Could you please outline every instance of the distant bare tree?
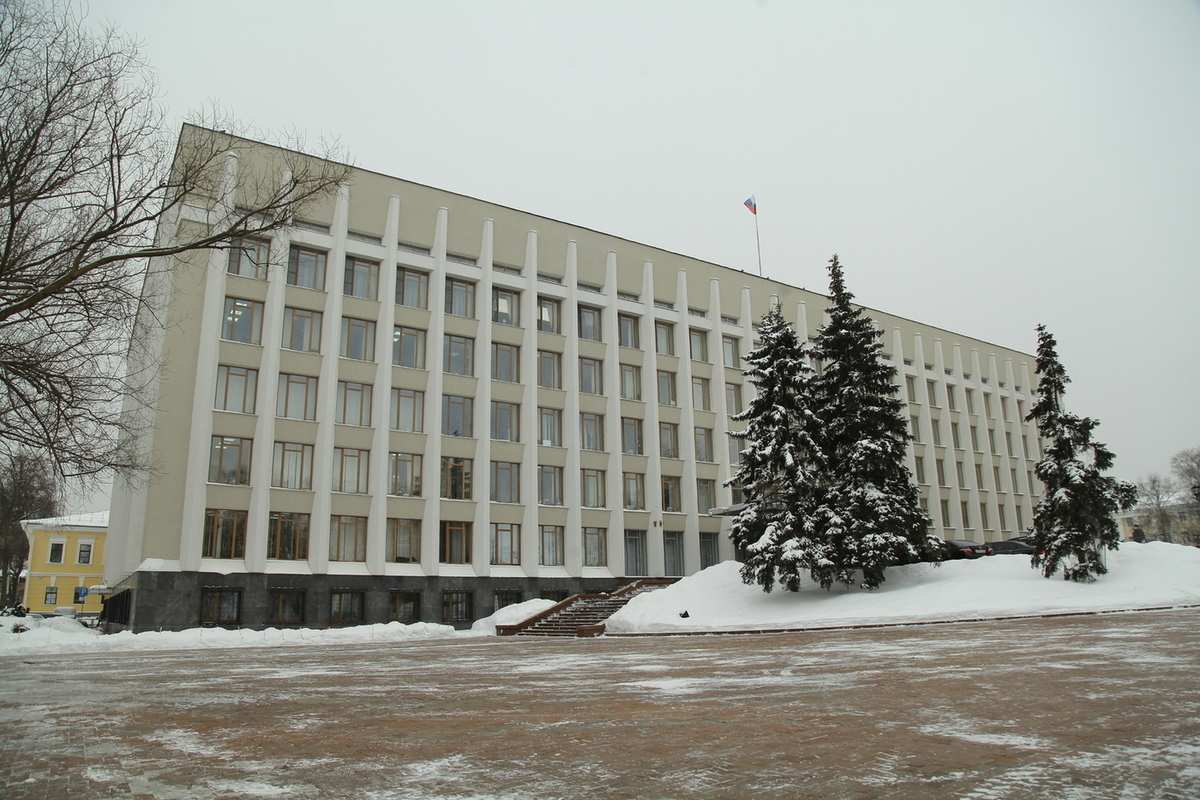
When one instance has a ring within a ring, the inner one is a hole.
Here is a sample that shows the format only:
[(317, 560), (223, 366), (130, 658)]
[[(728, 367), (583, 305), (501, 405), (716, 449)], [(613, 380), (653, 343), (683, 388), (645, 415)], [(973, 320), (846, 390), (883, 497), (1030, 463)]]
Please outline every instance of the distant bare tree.
[(0, 459), (0, 606), (11, 606), (21, 601), (17, 594), (17, 579), (28, 554), (28, 541), (20, 524), (21, 520), (57, 516), (59, 505), (59, 493), (53, 467), (49, 460), (39, 453), (28, 451), (20, 451)]
[(1176, 502), (1177, 486), (1170, 477), (1152, 473), (1145, 478), (1137, 482), (1138, 500), (1139, 507), (1144, 513), (1144, 517), (1151, 530), (1151, 537), (1166, 542), (1173, 542), (1172, 530), (1171, 507)]
[[(200, 250), (238, 248), (242, 237), (263, 236), (287, 224), (309, 204), (333, 191), (349, 172), (327, 147), (319, 158), (299, 154), (299, 142), (237, 173), (236, 186), (227, 184), (227, 153), (244, 145), (218, 129), (232, 129), (213, 114), (202, 128), (187, 128), (178, 148), (155, 101), (155, 83), (135, 44), (111, 29), (93, 34), (69, 5), (0, 0), (0, 457), (31, 449), (46, 455), (60, 476), (90, 479), (114, 470), (129, 475), (147, 466), (136, 429), (144, 415), (129, 412), (143, 401), (157, 366), (152, 359), (138, 359), (135, 325), (160, 325), (142, 290), (153, 271), (171, 269), (174, 256)], [(175, 225), (182, 217), (196, 223)]]
[(1196, 502), (1200, 502), (1200, 446), (1183, 450), (1174, 455), (1171, 462), (1172, 470), (1184, 489), (1188, 491)]

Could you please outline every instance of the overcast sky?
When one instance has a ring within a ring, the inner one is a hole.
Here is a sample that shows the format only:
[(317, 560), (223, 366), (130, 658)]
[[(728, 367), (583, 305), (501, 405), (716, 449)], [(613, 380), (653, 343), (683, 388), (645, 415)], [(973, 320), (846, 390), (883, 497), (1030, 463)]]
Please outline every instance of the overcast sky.
[(754, 268), (754, 220), (740, 204), (751, 193), (758, 195), (764, 264), (769, 276), (822, 291), (825, 259), (839, 252), (852, 289), (864, 304), (1030, 352), (1037, 321), (1051, 326), (1073, 382), (1068, 399), (1075, 411), (1099, 418), (1123, 478), (1166, 469), (1173, 452), (1200, 443), (1200, 6), (1184, 0), (984, 2), (534, 3), (157, 3), (92, 1), (90, 13), (140, 39), (174, 123), (216, 101), (254, 131), (335, 137), (359, 166), (491, 200), (736, 267)]

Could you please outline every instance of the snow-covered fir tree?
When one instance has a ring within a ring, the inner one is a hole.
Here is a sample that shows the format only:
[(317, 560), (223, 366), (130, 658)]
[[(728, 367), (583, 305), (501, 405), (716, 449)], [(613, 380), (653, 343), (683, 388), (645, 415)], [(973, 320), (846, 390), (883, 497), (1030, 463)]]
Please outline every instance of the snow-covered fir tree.
[(812, 347), (823, 368), (814, 380), (815, 404), (822, 421), (815, 438), (822, 456), (823, 490), (812, 524), (826, 544), (828, 555), (813, 575), (827, 589), (835, 582), (853, 583), (855, 570), (861, 569), (864, 588), (877, 588), (883, 581), (886, 566), (910, 561), (921, 555), (934, 559), (941, 558), (936, 539), (927, 533), (926, 520), (919, 505), (919, 496), (906, 465), (907, 428), (903, 415), (904, 404), (896, 394), (895, 369), (882, 359), (882, 334), (861, 308), (853, 306), (836, 254), (829, 262), (831, 304), (828, 323), (820, 329)]
[(742, 577), (747, 584), (757, 584), (769, 592), (777, 581), (788, 590), (798, 591), (802, 572), (814, 573), (814, 569), (828, 557), (822, 537), (812, 534), (811, 517), (815, 504), (817, 480), (813, 469), (820, 464), (813, 435), (818, 423), (811, 408), (813, 372), (807, 344), (784, 318), (778, 307), (772, 307), (759, 324), (760, 344), (745, 356), (745, 374), (758, 391), (745, 410), (732, 418), (747, 423), (741, 463), (731, 482), (744, 488), (745, 506), (732, 521), (730, 536), (743, 560)]
[(1032, 565), (1049, 578), (1062, 568), (1064, 579), (1088, 583), (1107, 572), (1102, 557), (1101, 548), (1118, 549), (1119, 533), (1114, 516), (1118, 511), (1132, 506), (1136, 500), (1136, 486), (1102, 474), (1112, 467), (1115, 457), (1104, 444), (1093, 440), (1093, 432), (1099, 423), (1094, 419), (1070, 414), (1063, 409), (1062, 400), (1069, 378), (1058, 357), (1056, 340), (1043, 325), (1039, 325), (1036, 367), (1038, 377), (1037, 398), (1026, 419), (1036, 422), (1040, 438), (1046, 448), (1034, 471), (1045, 488), (1034, 516)]

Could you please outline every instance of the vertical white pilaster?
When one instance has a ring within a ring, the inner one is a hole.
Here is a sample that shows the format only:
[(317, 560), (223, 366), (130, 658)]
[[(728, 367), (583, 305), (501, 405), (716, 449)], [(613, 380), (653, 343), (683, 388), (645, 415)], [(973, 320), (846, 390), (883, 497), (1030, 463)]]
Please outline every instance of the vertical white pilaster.
[[(642, 385), (646, 412), (643, 433), (647, 468), (643, 478), (646, 491), (645, 503), (651, 527), (646, 533), (647, 545), (655, 530), (661, 527), (661, 494), (656, 491), (661, 481), (661, 445), (659, 429), (659, 402), (657, 374), (657, 343), (655, 330), (654, 273), (652, 262), (646, 261), (643, 265), (641, 299), (647, 310), (643, 316), (640, 328), (641, 341), (645, 343), (646, 355)], [(609, 565), (614, 575), (626, 575), (624, 540), (624, 486), (622, 473), (619, 493), (613, 507), (623, 509), (619, 524), (610, 525), (608, 541)]]
[[(618, 314), (617, 259), (615, 252), (609, 251), (606, 257), (605, 280), (605, 292), (607, 303), (604, 313), (604, 328), (606, 335), (606, 349), (604, 375), (606, 400), (605, 431), (605, 447), (608, 453), (608, 463), (605, 476), (605, 504), (610, 510), (610, 527), (623, 531), (623, 490), (622, 471), (623, 465), (621, 425), (619, 345)], [(580, 480), (577, 473), (575, 480)]]
[(933, 444), (931, 408), (936, 401), (936, 396), (928, 393), (927, 372), (924, 367), (925, 361), (925, 354), (922, 335), (918, 332), (914, 337), (914, 364), (919, 365), (917, 381), (917, 397), (923, 399), (919, 412), (919, 425), (922, 440), (920, 444), (914, 443), (914, 451), (923, 457), (926, 469), (925, 476), (929, 486), (929, 514), (938, 535), (945, 536), (950, 522), (944, 519), (941, 510), (941, 487), (937, 477), (936, 463), (937, 454)]
[[(477, 389), (474, 405), (474, 423), (475, 445), (473, 489), (475, 505), (472, 560), (476, 575), (487, 576), (490, 571), (491, 546), (490, 527), (491, 399), (492, 353), (492, 275), (494, 224), (492, 218), (483, 220), (480, 253), (477, 263), (481, 270), (476, 297), (477, 324), (475, 366)], [(528, 353), (520, 353), (519, 360), (528, 359)], [(521, 319), (519, 310), (518, 319), (527, 325), (527, 320)]]
[(442, 432), (442, 404), (444, 332), (444, 303), (448, 225), (448, 208), (440, 207), (436, 214), (434, 242), (431, 251), (434, 268), (429, 280), (429, 298), (430, 321), (428, 335), (429, 379), (426, 393), (424, 429), (426, 436), (426, 449), (423, 467), (422, 493), (425, 498), (422, 525), (421, 560), (422, 571), (427, 575), (439, 575), (439, 545)]
[[(724, 485), (731, 475), (731, 468), (729, 456), (729, 412), (726, 388), (726, 377), (723, 352), (724, 328), (720, 298), (720, 281), (714, 277), (709, 283), (709, 313), (715, 324), (716, 349), (717, 357), (714, 363), (714, 373), (716, 377), (713, 382), (714, 400), (713, 407), (716, 413), (713, 440), (714, 454), (718, 467), (714, 500), (718, 506), (728, 506), (731, 500), (730, 489)], [(739, 361), (746, 353), (746, 343), (739, 341)], [(708, 509), (697, 509), (702, 513), (707, 513)]]
[[(539, 433), (537, 375), (537, 275), (539, 267), (538, 233), (530, 229), (527, 233), (523, 269), (529, 286), (523, 307), (529, 313), (529, 321), (524, 331), (522, 361), (522, 378), (525, 401), (522, 405), (522, 422), (524, 442), (524, 457), (520, 466), (521, 483), (521, 497), (523, 505), (521, 562), (526, 575), (533, 577), (539, 575), (540, 555), (538, 460)], [(573, 341), (574, 307), (566, 308), (564, 303), (562, 319), (564, 333), (568, 332), (568, 348)], [(564, 436), (569, 435), (570, 425), (568, 420), (563, 419)], [(566, 502), (567, 476), (564, 468), (564, 502)], [(567, 270), (571, 269), (571, 248), (569, 244)], [(578, 421), (576, 413), (575, 426), (577, 431)], [(569, 285), (574, 288), (574, 278)], [(570, 534), (564, 530), (564, 537)]]
[[(695, 402), (692, 391), (692, 360), (690, 354), (690, 325), (686, 270), (679, 270), (677, 274), (677, 310), (682, 342), (680, 357), (681, 398), (686, 396), (686, 402), (681, 404), (680, 448), (683, 461), (681, 483), (682, 509), (685, 515), (684, 540), (684, 569), (685, 575), (699, 568), (699, 524), (696, 490), (695, 416), (694, 409)], [(652, 574), (665, 574), (665, 562), (659, 561), (661, 571)], [(661, 536), (659, 538), (660, 558), (663, 554)], [(661, 487), (654, 488), (661, 493)]]

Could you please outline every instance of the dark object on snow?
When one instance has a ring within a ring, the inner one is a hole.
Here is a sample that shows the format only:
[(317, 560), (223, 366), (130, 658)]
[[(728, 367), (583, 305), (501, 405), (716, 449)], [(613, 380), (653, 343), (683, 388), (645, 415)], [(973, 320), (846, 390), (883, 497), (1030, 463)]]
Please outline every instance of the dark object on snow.
[(990, 543), (991, 548), (995, 554), (1008, 554), (1029, 555), (1035, 552), (1035, 548), (1022, 538), (1018, 537), (1012, 539)]
[(992, 555), (994, 550), (989, 545), (963, 540), (946, 540), (943, 545), (944, 556), (947, 560), (967, 558), (972, 559)]
[(1132, 541), (1139, 543), (1144, 543), (1148, 540), (1142, 527), (1138, 525), (1134, 527), (1131, 535)]
[(22, 624), (18, 623), (13, 623), (11, 631), (14, 634), (18, 634), (26, 632), (30, 629), (26, 626)]
[(690, 616), (689, 612), (685, 610), (679, 613), (679, 618), (689, 618)]

